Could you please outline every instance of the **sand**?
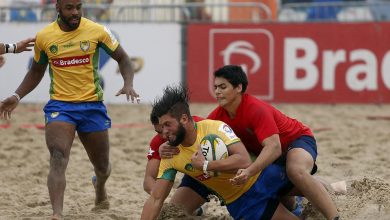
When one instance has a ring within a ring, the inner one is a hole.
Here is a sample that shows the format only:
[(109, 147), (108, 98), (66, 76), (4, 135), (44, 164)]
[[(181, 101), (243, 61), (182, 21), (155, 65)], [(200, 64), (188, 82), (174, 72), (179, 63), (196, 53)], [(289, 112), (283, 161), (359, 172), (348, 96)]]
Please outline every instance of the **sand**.
[[(347, 194), (332, 194), (343, 219), (390, 219), (390, 128), (390, 105), (276, 105), (280, 109), (291, 116), (297, 118), (312, 128), (317, 139), (319, 155), (318, 160), (319, 170), (318, 175), (330, 182), (335, 182), (345, 180), (347, 184)], [(64, 211), (64, 219), (139, 219), (144, 202), (148, 196), (143, 190), (142, 186), (149, 140), (155, 134), (148, 120), (150, 105), (108, 105), (108, 110), (113, 122), (113, 127), (110, 131), (112, 174), (107, 183), (107, 188), (111, 205), (110, 210), (91, 211), (94, 206), (94, 193), (90, 178), (95, 174), (86, 154), (77, 136), (74, 142), (67, 171), (67, 187), (65, 192)], [(0, 121), (0, 219), (48, 219), (51, 213), (51, 208), (46, 185), (49, 163), (49, 154), (46, 148), (43, 124), (42, 104), (20, 104), (14, 113), (10, 124)], [(213, 201), (209, 204), (206, 216), (191, 219), (230, 219), (224, 207), (220, 207), (217, 201)], [(190, 219), (174, 207), (166, 206), (163, 219)], [(204, 116), (216, 105), (210, 104), (192, 104), (191, 108), (193, 114)], [(321, 219), (311, 204), (305, 204), (304, 216), (308, 219)]]

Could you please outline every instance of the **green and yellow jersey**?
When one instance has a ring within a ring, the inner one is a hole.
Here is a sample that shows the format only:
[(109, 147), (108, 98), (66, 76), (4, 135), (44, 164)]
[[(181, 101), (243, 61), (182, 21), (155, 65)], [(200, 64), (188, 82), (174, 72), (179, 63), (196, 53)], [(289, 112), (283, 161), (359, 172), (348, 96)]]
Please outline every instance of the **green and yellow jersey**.
[(100, 85), (100, 78), (98, 73), (99, 51), (100, 46), (109, 54), (116, 50), (119, 44), (108, 28), (85, 18), (81, 18), (79, 27), (75, 30), (68, 32), (62, 31), (56, 21), (48, 25), (37, 34), (34, 50), (35, 51), (34, 60), (40, 64), (49, 64), (49, 70), (51, 82), (50, 87), (50, 98), (54, 100), (76, 102), (103, 101), (103, 91)]
[(214, 134), (219, 136), (224, 142), (227, 147), (232, 144), (240, 142), (240, 140), (229, 126), (221, 121), (211, 120), (204, 120), (196, 123), (196, 127), (197, 137), (195, 142), (192, 146), (186, 147), (179, 145), (180, 153), (169, 159), (162, 159), (160, 163), (158, 178), (167, 180), (174, 181), (177, 171), (184, 173), (192, 177), (208, 187), (212, 191), (215, 193), (224, 204), (229, 204), (234, 201), (247, 191), (254, 183), (256, 181), (259, 174), (252, 177), (242, 186), (233, 186), (229, 181), (229, 179), (233, 178), (236, 174), (222, 172), (216, 177), (204, 174), (202, 170), (198, 170), (192, 167), (191, 160), (192, 155), (199, 150), (201, 141), (207, 134)]

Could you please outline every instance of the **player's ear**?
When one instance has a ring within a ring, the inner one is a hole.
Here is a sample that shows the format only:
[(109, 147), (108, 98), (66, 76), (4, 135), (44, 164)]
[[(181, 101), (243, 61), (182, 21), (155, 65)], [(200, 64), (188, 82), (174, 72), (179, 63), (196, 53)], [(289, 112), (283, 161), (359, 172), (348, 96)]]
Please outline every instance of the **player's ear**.
[(236, 88), (238, 92), (238, 93), (242, 93), (242, 84), (238, 84), (238, 86)]
[(186, 114), (182, 114), (180, 120), (181, 123), (187, 123), (189, 120), (188, 115)]

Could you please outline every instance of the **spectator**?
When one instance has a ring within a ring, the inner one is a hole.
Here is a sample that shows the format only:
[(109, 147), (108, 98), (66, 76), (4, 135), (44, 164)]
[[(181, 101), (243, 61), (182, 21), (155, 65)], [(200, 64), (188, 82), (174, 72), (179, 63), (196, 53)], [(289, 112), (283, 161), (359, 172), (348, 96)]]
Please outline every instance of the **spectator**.
[(186, 4), (187, 3), (191, 4), (194, 3), (199, 5), (189, 5), (186, 9), (183, 14), (183, 19), (186, 21), (209, 21), (211, 20), (211, 16), (207, 11), (203, 4), (205, 3), (205, 0), (186, 0)]
[(15, 1), (11, 1), (11, 5), (10, 18), (11, 21), (36, 21), (38, 20), (35, 10), (34, 12), (34, 8), (36, 8), (41, 5), (41, 0), (13, 0)]
[(369, 6), (371, 13), (372, 16), (375, 21), (389, 21), (390, 19), (390, 1), (382, 0), (367, 0), (367, 2), (369, 5)]
[(92, 20), (97, 21), (103, 22), (107, 22), (110, 20), (110, 16), (109, 9), (114, 0), (85, 0), (84, 3), (85, 3), (84, 12), (84, 16)]

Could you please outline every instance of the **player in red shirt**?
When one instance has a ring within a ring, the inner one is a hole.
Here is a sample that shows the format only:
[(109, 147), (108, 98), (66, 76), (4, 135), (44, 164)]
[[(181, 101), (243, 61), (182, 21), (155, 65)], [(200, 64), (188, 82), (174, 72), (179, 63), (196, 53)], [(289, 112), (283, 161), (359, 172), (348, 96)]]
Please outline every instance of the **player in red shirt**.
[[(189, 213), (201, 216), (205, 212), (203, 204), (209, 200), (208, 196), (212, 194), (206, 187), (187, 175), (184, 175), (180, 184), (170, 200), (170, 203), (182, 206)], [(157, 134), (153, 137), (150, 143), (149, 151), (147, 156), (148, 160), (146, 167), (144, 181), (143, 185), (146, 192), (150, 195), (156, 181), (157, 175), (159, 170), (160, 160), (159, 147), (168, 141), (162, 137), (162, 128), (159, 124), (158, 118), (153, 116), (153, 111), (150, 119), (152, 123)], [(193, 120), (196, 122), (203, 120), (203, 118), (197, 116), (193, 116)]]
[(228, 65), (217, 70), (214, 74), (215, 79), (214, 84), (215, 93), (219, 106), (207, 116), (210, 119), (220, 120), (226, 123), (231, 127), (247, 148), (249, 152), (259, 156), (248, 168), (239, 170), (240, 175), (233, 180), (237, 183), (247, 182), (248, 178), (262, 170), (272, 163), (285, 164), (288, 177), (294, 185), (297, 190), (301, 193), (314, 205), (320, 210), (327, 219), (337, 219), (339, 214), (334, 204), (324, 186), (311, 175), (315, 173), (317, 169), (315, 162), (317, 155), (317, 148), (315, 139), (310, 129), (300, 122), (287, 116), (269, 104), (245, 93), (248, 83), (247, 77), (240, 66)]

